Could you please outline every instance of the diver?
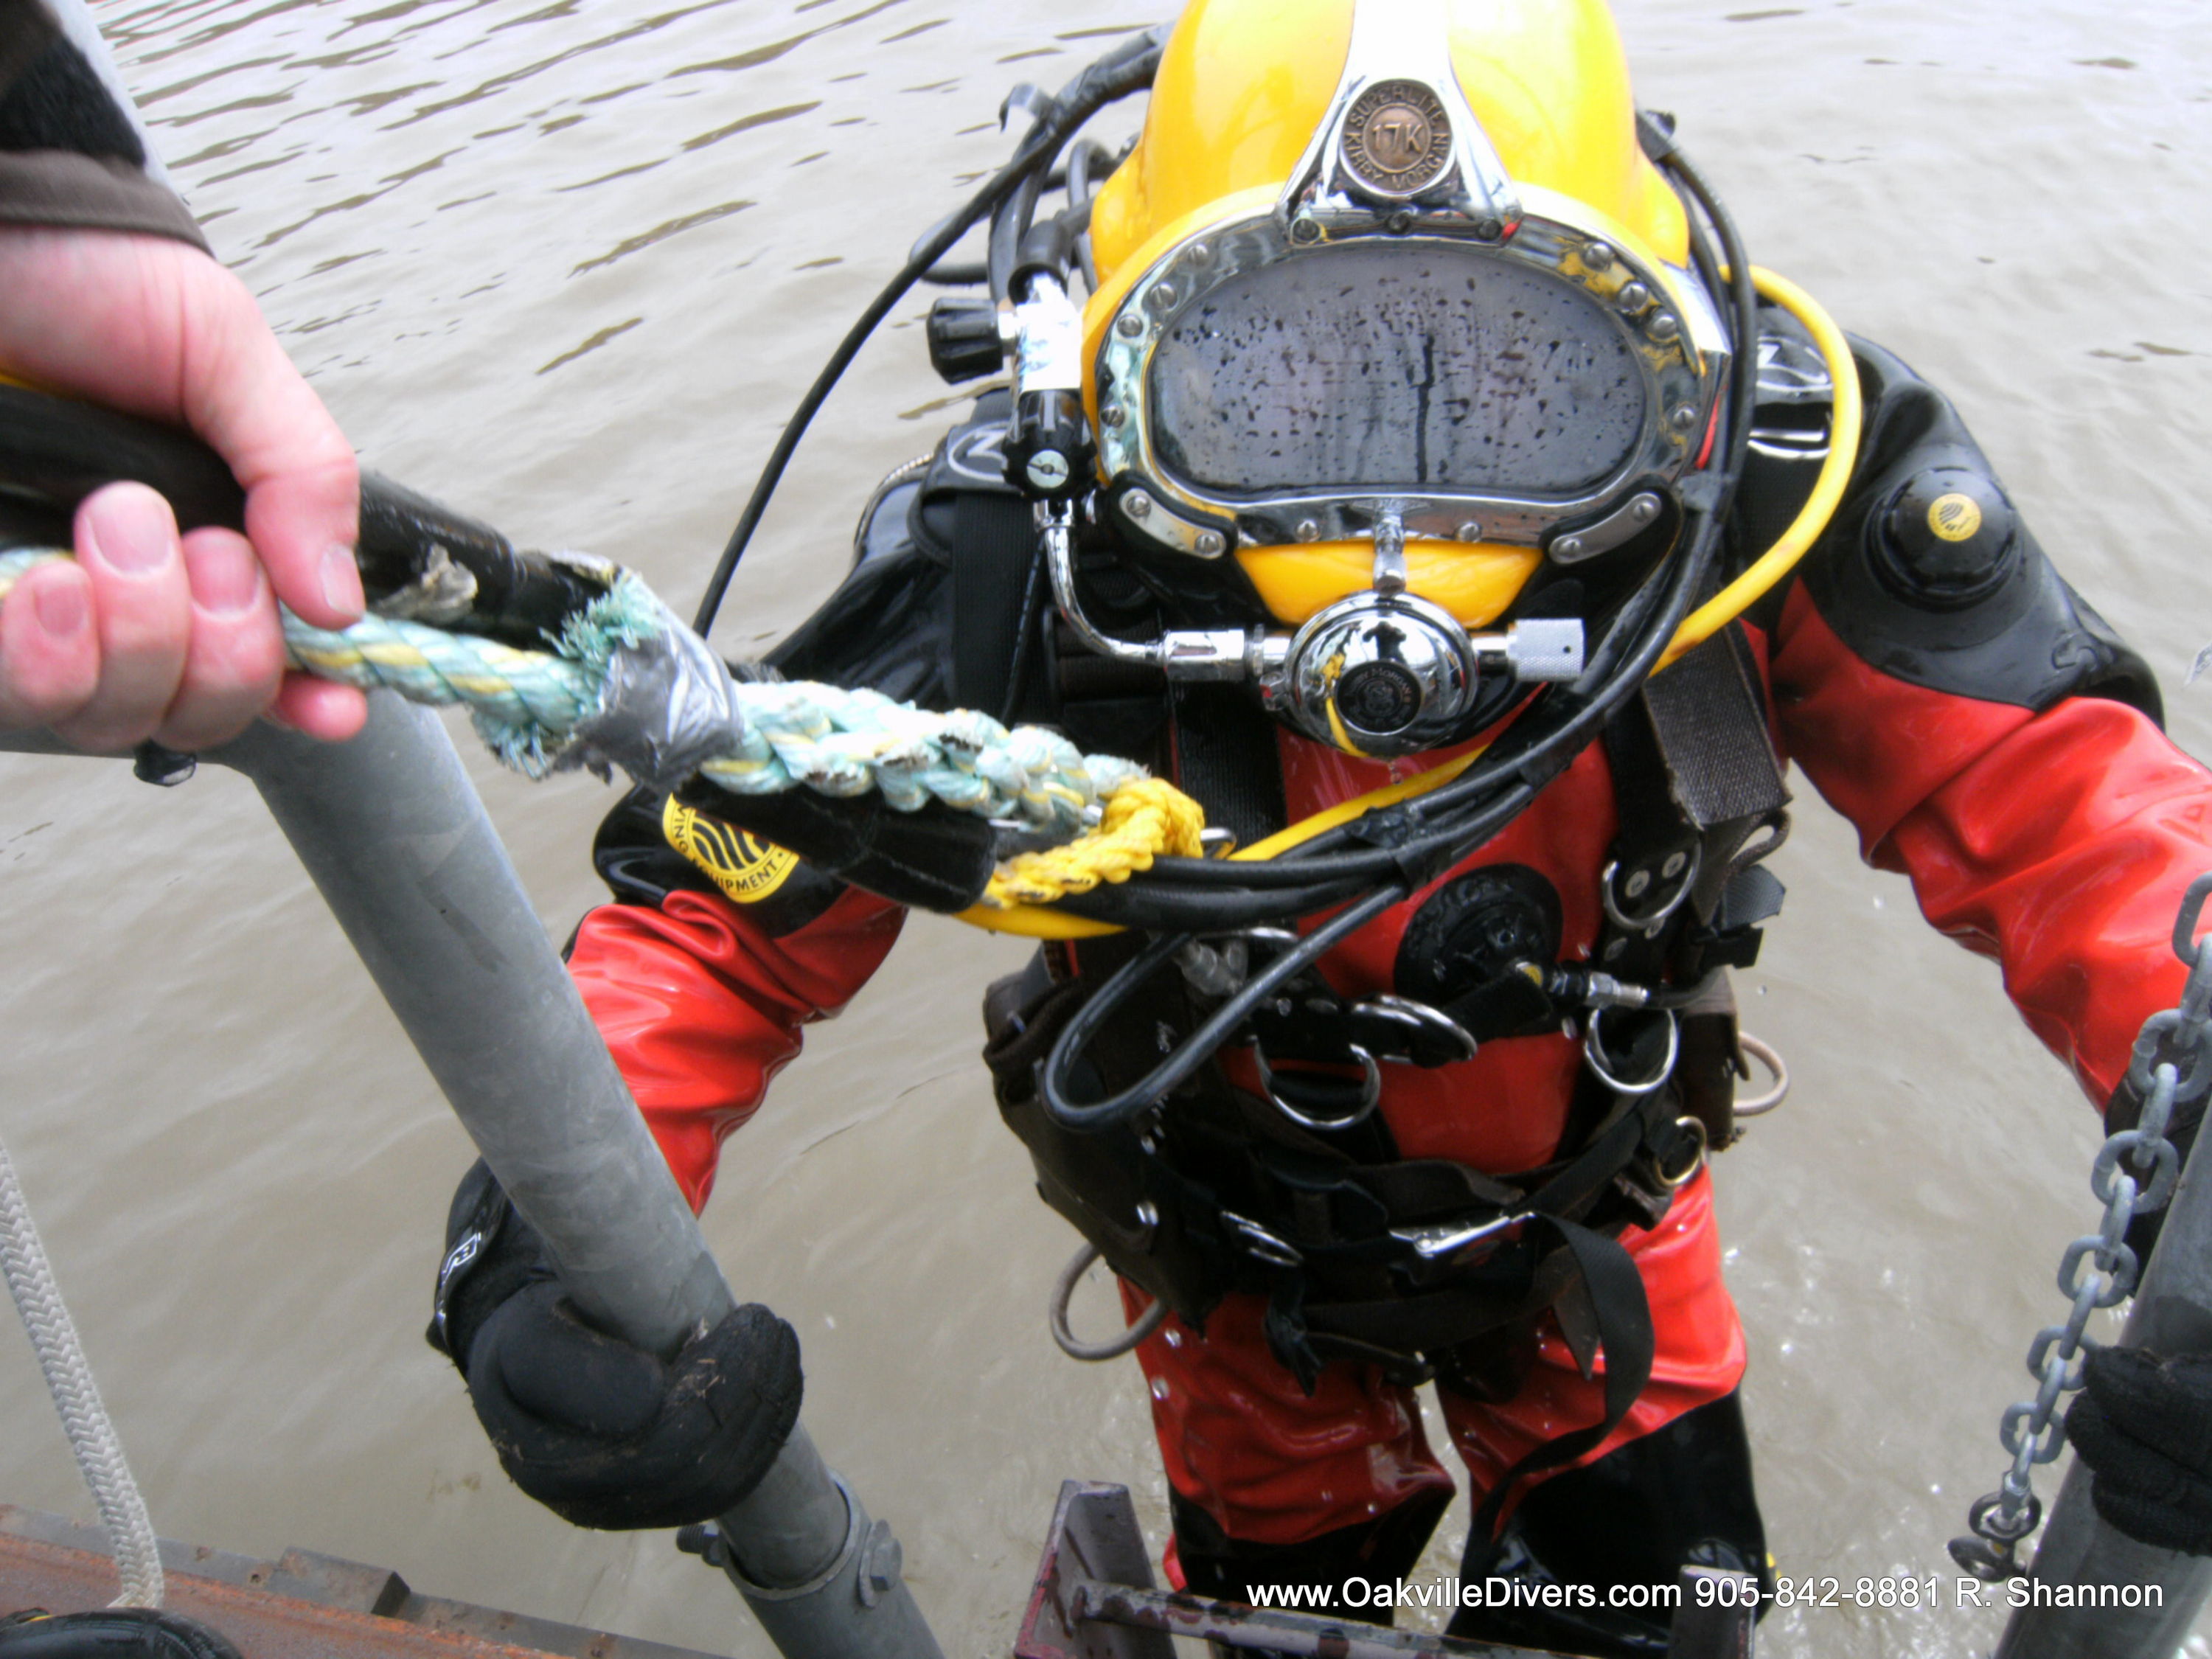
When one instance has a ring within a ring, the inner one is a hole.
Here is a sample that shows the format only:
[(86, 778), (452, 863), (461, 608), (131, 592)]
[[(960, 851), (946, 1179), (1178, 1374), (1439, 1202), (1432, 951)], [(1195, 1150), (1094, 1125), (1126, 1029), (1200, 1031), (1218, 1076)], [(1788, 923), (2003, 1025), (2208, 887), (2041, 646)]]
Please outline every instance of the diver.
[[(1171, 1572), (1199, 1593), (1406, 1573), (1452, 1491), (1411, 1392), (1430, 1381), (1480, 1500), (1462, 1571), (1534, 1586), (1668, 1583), (1689, 1563), (1771, 1575), (1738, 1393), (1745, 1341), (1722, 1275), (1710, 1160), (1730, 1144), (1742, 1057), (1728, 971), (1751, 965), (1784, 895), (1762, 862), (1787, 834), (1792, 761), (1942, 930), (2002, 960), (2011, 997), (2116, 1127), (2139, 1109), (2122, 1086), (2136, 1030), (2178, 988), (2168, 932), (2179, 893), (2212, 860), (2212, 775), (2166, 740), (2149, 669), (2056, 573), (1952, 405), (1906, 365), (1753, 269), (1726, 211), (1662, 118), (1639, 113), (1602, 0), (1510, 0), (1472, 27), (1443, 3), (1194, 0), (1168, 36), (1122, 47), (1057, 98), (1030, 96), (1031, 140), (987, 192), (989, 259), (948, 268), (957, 217), (918, 246), (907, 273), (989, 285), (933, 313), (932, 356), (955, 384), (998, 370), (1006, 329), (1015, 379), (866, 504), (850, 575), (819, 613), (750, 669), (1058, 727), (1083, 748), (1139, 760), (1200, 801), (1218, 845), (1036, 910), (1041, 951), (985, 1003), (999, 1108), (1034, 1156), (1041, 1191), (1119, 1274), (1172, 1492)], [(1005, 848), (973, 823), (794, 795), (748, 800), (691, 787), (626, 798), (594, 848), (613, 897), (577, 927), (570, 969), (687, 1197), (705, 1203), (722, 1139), (752, 1115), (807, 1024), (846, 1004), (891, 950), (907, 905), (963, 911)], [(760, 1477), (790, 1370), (695, 1347), (666, 1364), (586, 1329), (564, 1309), (530, 1232), (479, 1165), (455, 1198), (433, 1326), (517, 1482), (583, 1525), (672, 1524), (718, 1514)], [(2140, 1538), (2212, 1552), (2202, 1370), (2107, 1352), (2074, 1415), (2107, 1516)], [(1521, 1601), (1459, 1613), (1453, 1633), (1603, 1656), (1663, 1650), (1665, 1616)], [(1103, 100), (1150, 86), (1142, 135), (1118, 157), (1076, 132)], [(709, 591), (706, 619), (757, 515), (757, 497)]]

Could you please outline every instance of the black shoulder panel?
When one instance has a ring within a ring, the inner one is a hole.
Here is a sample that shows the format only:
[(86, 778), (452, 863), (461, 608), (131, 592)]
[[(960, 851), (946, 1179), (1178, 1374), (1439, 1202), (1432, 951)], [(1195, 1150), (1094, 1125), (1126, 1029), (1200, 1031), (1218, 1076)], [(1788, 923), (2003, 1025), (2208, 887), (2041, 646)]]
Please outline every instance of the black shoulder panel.
[(844, 891), (847, 884), (773, 843), (718, 819), (712, 814), (638, 787), (629, 793), (602, 823), (593, 843), (594, 866), (619, 902), (657, 909), (672, 891), (720, 894), (741, 907), (745, 916), (770, 938), (787, 937), (817, 917)]
[(0, 90), (0, 151), (59, 150), (120, 161), (137, 169), (145, 167), (145, 151), (127, 116), (79, 49), (65, 37), (52, 40), (13, 83)]
[(2162, 703), (2150, 668), (2053, 569), (1950, 403), (1890, 352), (1853, 340), (1866, 410), (1859, 464), (1842, 507), (1800, 569), (1810, 597), (1842, 641), (1872, 666), (1896, 678), (1929, 689), (2042, 711), (2070, 696), (2095, 696), (2128, 703), (2160, 720)]
[[(949, 708), (947, 665), (951, 654), (952, 625), (949, 572), (925, 556), (908, 536), (891, 540), (880, 523), (864, 526), (869, 552), (819, 610), (767, 654), (766, 662), (786, 678), (874, 689), (892, 698), (935, 708)], [(882, 507), (890, 512), (914, 493), (909, 489), (890, 491)]]

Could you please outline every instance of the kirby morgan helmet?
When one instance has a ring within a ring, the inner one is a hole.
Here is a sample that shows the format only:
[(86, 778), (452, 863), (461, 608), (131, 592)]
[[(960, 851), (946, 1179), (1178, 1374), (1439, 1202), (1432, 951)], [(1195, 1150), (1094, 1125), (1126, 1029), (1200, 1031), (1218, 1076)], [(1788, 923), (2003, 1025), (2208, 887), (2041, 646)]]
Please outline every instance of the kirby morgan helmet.
[(1196, 0), (1166, 43), (1141, 139), (1097, 196), (1089, 226), (1100, 281), (1082, 313), (1082, 363), (1107, 514), (1127, 541), (1161, 555), (1225, 564), (1270, 625), (1245, 654), (1270, 708), (1308, 734), (1359, 754), (1405, 755), (1449, 743), (1501, 713), (1519, 683), (1580, 677), (1588, 623), (1678, 538), (1681, 485), (1709, 456), (1732, 354), (1729, 333), (1693, 263), (1689, 215), (1641, 143), (1620, 41), (1599, 0)]

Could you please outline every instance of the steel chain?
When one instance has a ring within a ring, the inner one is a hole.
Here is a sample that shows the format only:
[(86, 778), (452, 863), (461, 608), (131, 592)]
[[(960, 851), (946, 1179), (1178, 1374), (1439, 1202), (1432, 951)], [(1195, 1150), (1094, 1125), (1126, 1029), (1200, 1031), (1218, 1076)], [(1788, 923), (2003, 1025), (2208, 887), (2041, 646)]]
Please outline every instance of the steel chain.
[(2197, 927), (2212, 884), (2211, 872), (2192, 882), (2180, 906), (2172, 948), (2190, 969), (2178, 1007), (2148, 1018), (2134, 1045), (2126, 1085), (2144, 1102), (2136, 1126), (2111, 1134), (2098, 1152), (2090, 1176), (2091, 1192), (2106, 1206), (2100, 1227), (2068, 1244), (2057, 1271), (2057, 1289), (2072, 1303), (2066, 1322), (2038, 1330), (2027, 1352), (2027, 1370), (2039, 1382), (2035, 1397), (2008, 1406), (2000, 1420), (1999, 1440), (2013, 1461), (1996, 1490), (1978, 1499), (1968, 1510), (1970, 1534), (1951, 1540), (1949, 1550), (1958, 1565), (1984, 1582), (1998, 1582), (2022, 1572), (2015, 1552), (2040, 1522), (2041, 1505), (2032, 1488), (2032, 1468), (2056, 1461), (2065, 1443), (2060, 1400), (2083, 1386), (2082, 1349), (2097, 1346), (2085, 1333), (2091, 1314), (2125, 1301), (2136, 1286), (2141, 1265), (2124, 1238), (2134, 1218), (2161, 1209), (2172, 1196), (2181, 1170), (2180, 1154), (2166, 1135), (2176, 1105), (2197, 1100), (2212, 1083), (2212, 937), (2197, 941)]

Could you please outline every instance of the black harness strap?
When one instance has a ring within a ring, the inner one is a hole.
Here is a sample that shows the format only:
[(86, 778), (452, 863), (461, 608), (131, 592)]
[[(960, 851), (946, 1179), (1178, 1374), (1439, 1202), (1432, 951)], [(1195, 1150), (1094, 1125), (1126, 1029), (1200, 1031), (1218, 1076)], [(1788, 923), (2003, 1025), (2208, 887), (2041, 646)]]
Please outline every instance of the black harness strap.
[(1018, 659), (1025, 667), (1034, 653), (1022, 648), (1031, 571), (1040, 562), (1031, 507), (1021, 496), (970, 489), (955, 495), (952, 509), (951, 611), (951, 690), (956, 706), (997, 711), (1018, 708), (1023, 688), (1011, 682)]
[(1204, 808), (1207, 824), (1231, 829), (1242, 846), (1253, 844), (1285, 826), (1287, 812), (1273, 721), (1241, 686), (1179, 683), (1173, 690), (1175, 760), (1178, 785)]
[(1526, 1477), (1568, 1464), (1601, 1444), (1623, 1420), (1650, 1380), (1656, 1345), (1648, 1297), (1634, 1261), (1617, 1240), (1558, 1218), (1543, 1218), (1540, 1224), (1557, 1236), (1586, 1291), (1605, 1365), (1602, 1416), (1597, 1423), (1563, 1434), (1540, 1445), (1508, 1469), (1485, 1498), (1470, 1523), (1470, 1540), (1494, 1540), (1507, 1498)]

